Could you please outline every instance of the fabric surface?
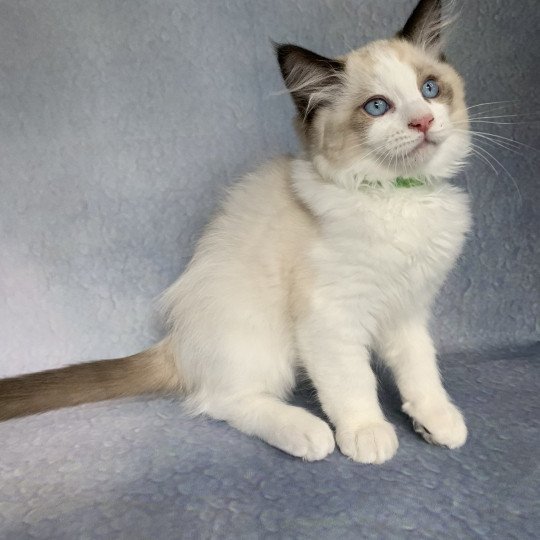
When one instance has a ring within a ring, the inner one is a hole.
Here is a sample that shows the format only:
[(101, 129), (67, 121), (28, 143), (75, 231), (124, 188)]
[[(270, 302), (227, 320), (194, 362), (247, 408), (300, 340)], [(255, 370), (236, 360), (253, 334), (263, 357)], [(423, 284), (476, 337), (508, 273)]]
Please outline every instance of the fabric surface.
[[(0, 373), (2, 377), (81, 361), (131, 354), (154, 343), (164, 332), (153, 306), (154, 298), (180, 274), (224, 187), (265, 160), (296, 149), (290, 98), (277, 93), (283, 88), (269, 39), (295, 42), (327, 56), (340, 54), (373, 39), (392, 35), (405, 20), (416, 1), (368, 0), (129, 0), (0, 0)], [(360, 466), (335, 453), (322, 463), (301, 463), (220, 423), (182, 418), (179, 403), (163, 400), (106, 403), (0, 424), (0, 538), (521, 538), (534, 538), (538, 530), (538, 360), (539, 322), (538, 265), (540, 261), (538, 152), (522, 145), (506, 150), (479, 137), (493, 168), (477, 156), (455, 181), (471, 193), (475, 225), (464, 254), (437, 301), (432, 327), (447, 375), (447, 387), (470, 421), (471, 442), (455, 453), (426, 445), (412, 430), (388, 384), (381, 390), (392, 420), (398, 424), (401, 446), (395, 459), (381, 467)], [(468, 104), (492, 103), (470, 111), (487, 115), (524, 114), (506, 119), (488, 118), (474, 128), (538, 147), (539, 76), (537, 31), (540, 18), (537, 0), (481, 0), (465, 2), (447, 54), (467, 81)]]
[[(322, 462), (305, 463), (238, 432), (224, 423), (180, 417), (178, 402), (163, 400), (138, 400), (90, 405), (0, 424), (1, 538), (7, 540), (44, 539), (208, 539), (212, 538), (371, 539), (531, 539), (538, 538), (539, 512), (538, 498), (539, 472), (538, 385), (540, 348), (510, 355), (477, 357), (455, 356), (442, 359), (448, 387), (467, 417), (471, 440), (457, 452), (431, 446), (414, 433), (409, 421), (399, 410), (399, 400), (387, 381), (381, 390), (385, 410), (397, 429), (400, 446), (394, 459), (381, 466), (358, 465), (336, 451)], [(315, 408), (305, 393), (298, 396), (297, 402)]]

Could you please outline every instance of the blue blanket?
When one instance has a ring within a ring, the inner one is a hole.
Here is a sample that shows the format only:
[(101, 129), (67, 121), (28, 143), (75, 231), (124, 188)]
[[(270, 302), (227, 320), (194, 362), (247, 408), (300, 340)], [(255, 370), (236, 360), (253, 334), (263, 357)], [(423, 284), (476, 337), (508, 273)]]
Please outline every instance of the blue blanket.
[[(224, 0), (216, 3), (196, 0), (4, 0), (0, 2), (0, 378), (86, 360), (127, 355), (149, 346), (164, 334), (152, 301), (186, 267), (195, 242), (227, 185), (265, 160), (297, 148), (291, 122), (293, 107), (288, 95), (276, 95), (283, 87), (269, 39), (294, 42), (331, 57), (373, 39), (392, 35), (405, 21), (416, 0)], [(301, 538), (312, 539), (539, 538), (538, 330), (539, 203), (538, 152), (502, 139), (490, 145), (480, 134), (475, 143), (483, 145), (495, 170), (476, 156), (455, 181), (471, 193), (475, 224), (462, 257), (438, 298), (432, 323), (448, 390), (467, 417), (471, 440), (458, 452), (430, 446), (414, 433), (384, 372), (381, 394), (389, 418), (397, 425), (400, 445), (396, 458), (381, 467), (357, 465), (337, 452), (321, 463), (303, 463), (212, 420), (184, 418), (175, 400), (135, 400), (90, 405), (0, 424), (0, 540), (44, 539)], [(471, 112), (488, 117), (522, 113), (526, 116), (484, 119), (473, 127), (538, 148), (538, 34), (540, 11), (534, 0), (480, 0), (465, 3), (450, 40), (447, 57), (465, 76)], [(294, 399), (316, 409), (305, 388)]]

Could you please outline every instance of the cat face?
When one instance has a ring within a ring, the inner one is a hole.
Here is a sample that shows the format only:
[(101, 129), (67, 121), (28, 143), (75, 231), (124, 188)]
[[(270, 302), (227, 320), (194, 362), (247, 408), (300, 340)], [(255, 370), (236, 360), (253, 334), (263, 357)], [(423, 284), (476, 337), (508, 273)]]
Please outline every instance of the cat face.
[(278, 47), (278, 57), (284, 77), (298, 110), (298, 126), (306, 147), (314, 163), (324, 177), (351, 187), (367, 182), (391, 182), (398, 176), (418, 176), (428, 178), (450, 177), (462, 163), (469, 151), (468, 121), (462, 80), (455, 70), (442, 58), (438, 33), (442, 24), (441, 13), (435, 9), (441, 3), (422, 0), (397, 38), (372, 43), (337, 60), (331, 60), (291, 45)]
[(397, 176), (447, 177), (452, 175), (468, 153), (469, 141), (463, 83), (453, 68), (432, 55), (403, 40), (394, 40), (374, 43), (345, 57), (340, 89), (333, 99), (314, 116), (311, 127), (305, 131), (309, 150), (320, 169), (341, 181), (371, 180), (376, 181), (392, 180)]

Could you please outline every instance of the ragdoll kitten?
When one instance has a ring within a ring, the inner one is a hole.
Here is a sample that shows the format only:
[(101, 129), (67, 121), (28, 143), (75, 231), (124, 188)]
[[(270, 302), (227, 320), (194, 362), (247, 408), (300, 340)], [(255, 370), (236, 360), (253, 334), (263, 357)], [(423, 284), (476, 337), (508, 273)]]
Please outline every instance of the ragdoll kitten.
[[(453, 448), (463, 445), (468, 433), (462, 416), (443, 388), (427, 323), (433, 299), (458, 256), (471, 222), (466, 194), (447, 182), (462, 164), (469, 150), (468, 121), (462, 80), (441, 54), (440, 30), (445, 24), (440, 0), (421, 0), (397, 38), (374, 42), (337, 59), (328, 59), (294, 45), (275, 46), (283, 77), (298, 110), (298, 127), (305, 149), (298, 158), (277, 158), (237, 184), (230, 192), (219, 213), (206, 230), (185, 273), (165, 293), (163, 299), (170, 323), (169, 336), (151, 349), (128, 358), (84, 364), (0, 381), (0, 419), (88, 402), (158, 391), (177, 392), (184, 397), (189, 411), (219, 419), (286, 452), (310, 461), (322, 459), (334, 450), (335, 440), (343, 454), (362, 463), (381, 463), (391, 458), (399, 447), (394, 427), (386, 420), (378, 402), (375, 376), (370, 366), (370, 351), (374, 350), (393, 372), (407, 413), (427, 441)], [(306, 410), (286, 403), (299, 368), (307, 373), (315, 385), (322, 407), (335, 429)]]

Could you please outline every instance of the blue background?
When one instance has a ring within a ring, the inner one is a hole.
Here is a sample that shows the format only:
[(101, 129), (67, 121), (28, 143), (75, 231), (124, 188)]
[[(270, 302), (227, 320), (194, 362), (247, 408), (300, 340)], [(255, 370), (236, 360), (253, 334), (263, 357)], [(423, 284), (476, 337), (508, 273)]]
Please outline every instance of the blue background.
[[(415, 2), (383, 0), (145, 0), (2, 0), (0, 8), (0, 377), (92, 359), (128, 355), (153, 343), (164, 333), (152, 301), (183, 271), (203, 228), (226, 186), (267, 159), (297, 148), (292, 126), (293, 107), (282, 86), (270, 40), (295, 42), (325, 55), (338, 55), (376, 38), (391, 36), (406, 19)], [(471, 193), (475, 225), (464, 254), (437, 302), (432, 326), (450, 391), (471, 422), (471, 443), (454, 453), (424, 445), (413, 433), (388, 385), (384, 395), (402, 444), (396, 459), (381, 468), (357, 466), (337, 453), (323, 463), (307, 466), (217, 423), (181, 418), (179, 404), (161, 400), (91, 405), (0, 425), (0, 528), (8, 538), (152, 538), (199, 538), (222, 537), (361, 538), (498, 537), (531, 538), (539, 515), (533, 512), (534, 479), (538, 480), (538, 369), (533, 357), (539, 334), (539, 153), (521, 146), (518, 153), (483, 145), (501, 164), (493, 163), (499, 174), (477, 158), (455, 181)], [(463, 2), (462, 17), (455, 26), (447, 55), (466, 79), (469, 104), (510, 100), (488, 116), (526, 113), (512, 125), (478, 124), (478, 128), (538, 147), (539, 77), (539, 9), (536, 0)]]

